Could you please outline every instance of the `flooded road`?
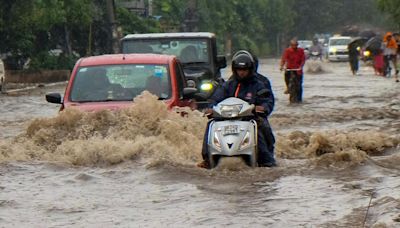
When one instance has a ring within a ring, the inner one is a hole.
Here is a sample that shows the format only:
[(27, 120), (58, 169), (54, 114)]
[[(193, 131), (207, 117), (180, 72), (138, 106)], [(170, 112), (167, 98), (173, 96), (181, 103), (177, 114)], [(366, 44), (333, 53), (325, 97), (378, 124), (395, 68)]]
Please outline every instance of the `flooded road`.
[(276, 99), (276, 106), (270, 120), (277, 139), (276, 148), (278, 167), (249, 169), (235, 159), (225, 159), (220, 167), (211, 171), (197, 168), (195, 164), (201, 160), (200, 151), (206, 120), (200, 112), (189, 112), (187, 119), (166, 110), (165, 106), (150, 95), (145, 95), (135, 100), (136, 105), (120, 112), (85, 113), (70, 111), (59, 114), (57, 105), (46, 103), (44, 93), (50, 91), (63, 92), (64, 86), (38, 88), (27, 92), (17, 92), (7, 96), (0, 96), (1, 113), (0, 124), (0, 227), (246, 227), (400, 227), (400, 83), (395, 83), (393, 79), (374, 76), (372, 69), (362, 65), (360, 76), (352, 76), (347, 63), (324, 63), (325, 72), (313, 74), (306, 72), (304, 82), (304, 103), (299, 105), (288, 105), (288, 96), (283, 94), (284, 84), (277, 60), (262, 60), (260, 72), (270, 77)]

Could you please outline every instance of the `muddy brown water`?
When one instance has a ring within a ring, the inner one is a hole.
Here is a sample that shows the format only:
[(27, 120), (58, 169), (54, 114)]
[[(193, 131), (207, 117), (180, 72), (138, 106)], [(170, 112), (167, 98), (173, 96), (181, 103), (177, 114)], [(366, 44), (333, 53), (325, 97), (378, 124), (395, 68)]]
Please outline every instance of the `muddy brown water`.
[(82, 113), (74, 110), (59, 114), (57, 105), (46, 103), (43, 95), (49, 91), (63, 92), (65, 86), (45, 87), (0, 96), (0, 227), (247, 227), (400, 227), (400, 130), (400, 83), (395, 83), (393, 79), (374, 76), (372, 69), (362, 65), (360, 76), (352, 76), (347, 63), (323, 63), (323, 71), (306, 73), (304, 83), (304, 104), (290, 105), (284, 91), (283, 75), (279, 72), (277, 60), (261, 60), (260, 72), (270, 77), (276, 99), (276, 106), (270, 120), (277, 139), (276, 148), (278, 167), (249, 169), (239, 159), (225, 159), (217, 169), (211, 171), (197, 168), (195, 164), (201, 160), (200, 151), (206, 119), (197, 111), (184, 110), (190, 114), (184, 119), (174, 112), (167, 111), (165, 106), (148, 93), (135, 99), (135, 106), (119, 112)]

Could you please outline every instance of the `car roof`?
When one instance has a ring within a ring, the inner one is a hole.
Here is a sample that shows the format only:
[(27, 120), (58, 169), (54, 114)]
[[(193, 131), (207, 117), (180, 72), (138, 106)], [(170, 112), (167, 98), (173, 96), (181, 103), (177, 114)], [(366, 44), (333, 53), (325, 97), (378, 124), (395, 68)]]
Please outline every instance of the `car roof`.
[(108, 55), (104, 55), (94, 56), (82, 58), (78, 61), (80, 66), (90, 66), (102, 65), (125, 64), (167, 64), (176, 57), (172, 55), (154, 54), (110, 54)]
[(336, 36), (329, 38), (330, 39), (351, 39), (351, 37), (347, 36)]
[(129, 39), (133, 39), (154, 38), (211, 38), (215, 37), (215, 34), (214, 33), (206, 32), (184, 32), (180, 33), (157, 33), (137, 34), (129, 34), (125, 36), (122, 40)]
[(298, 42), (297, 40), (298, 44), (312, 44), (312, 41), (310, 40), (298, 40)]

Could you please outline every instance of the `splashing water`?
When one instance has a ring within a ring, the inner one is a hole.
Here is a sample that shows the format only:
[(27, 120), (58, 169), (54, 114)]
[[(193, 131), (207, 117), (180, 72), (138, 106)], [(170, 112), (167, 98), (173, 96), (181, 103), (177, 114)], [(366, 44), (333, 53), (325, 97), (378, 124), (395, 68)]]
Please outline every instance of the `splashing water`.
[(307, 60), (305, 66), (306, 72), (312, 74), (318, 74), (327, 73), (331, 71), (327, 68), (327, 67), (322, 61), (316, 60)]
[(75, 165), (103, 165), (120, 163), (125, 160), (138, 158), (147, 159), (146, 164), (152, 164), (163, 161), (185, 165), (200, 160), (201, 146), (207, 119), (200, 112), (182, 108), (188, 114), (184, 117), (174, 111), (169, 111), (164, 103), (157, 100), (157, 97), (146, 92), (134, 99), (135, 104), (128, 108), (118, 111), (112, 111), (106, 110), (88, 113), (72, 109), (64, 111), (54, 118), (36, 119), (31, 122), (25, 133), (12, 140), (0, 142), (0, 162), (18, 160), (45, 160), (66, 162)]
[(284, 158), (296, 159), (301, 159), (308, 158), (314, 160), (317, 164), (325, 166), (332, 165), (339, 163), (347, 163), (350, 165), (359, 164), (365, 161), (369, 155), (382, 155), (386, 149), (395, 147), (399, 142), (399, 138), (380, 132), (370, 131), (362, 131), (342, 132), (338, 131), (322, 132), (306, 133), (299, 131), (295, 131), (285, 135), (279, 134), (276, 146), (277, 156)]
[[(201, 147), (207, 119), (203, 117), (202, 113), (185, 108), (169, 111), (164, 103), (157, 100), (157, 97), (146, 92), (134, 99), (134, 105), (126, 109), (115, 111), (105, 110), (97, 112), (83, 112), (73, 109), (66, 110), (53, 118), (36, 119), (31, 122), (25, 133), (11, 140), (0, 142), (0, 162), (21, 160), (25, 161), (34, 160), (41, 160), (63, 162), (81, 166), (118, 164), (127, 160), (137, 160), (149, 166), (155, 166), (161, 164), (171, 164), (185, 166), (192, 166), (201, 159)], [(338, 131), (306, 133), (301, 131), (294, 131), (287, 134), (279, 134), (277, 138), (276, 149), (277, 158), (294, 159), (310, 159), (323, 166), (339, 163), (359, 164), (366, 160), (369, 155), (381, 155), (385, 149), (393, 147), (398, 144), (399, 140), (380, 132), (366, 131), (342, 132)], [(241, 170), (237, 160), (233, 162), (229, 160), (222, 163), (221, 167)], [(186, 112), (187, 116), (183, 117), (178, 113), (182, 111)]]

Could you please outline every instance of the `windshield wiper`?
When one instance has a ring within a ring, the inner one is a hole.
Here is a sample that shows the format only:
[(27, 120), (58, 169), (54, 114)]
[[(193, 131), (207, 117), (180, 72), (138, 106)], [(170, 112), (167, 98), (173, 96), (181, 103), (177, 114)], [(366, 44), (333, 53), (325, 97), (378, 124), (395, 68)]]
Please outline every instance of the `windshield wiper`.
[(119, 100), (109, 99), (106, 99), (102, 100), (84, 100), (74, 101), (79, 103), (92, 102), (108, 102), (113, 101), (117, 101)]
[(203, 64), (207, 64), (207, 62), (182, 62), (182, 65), (192, 65)]

